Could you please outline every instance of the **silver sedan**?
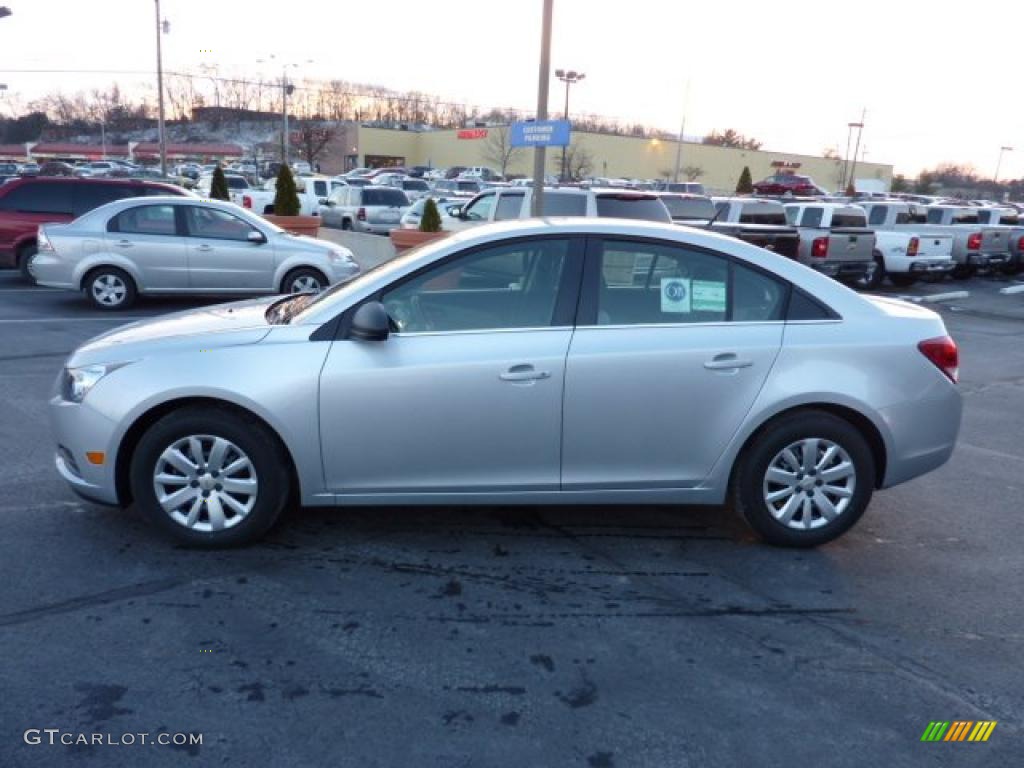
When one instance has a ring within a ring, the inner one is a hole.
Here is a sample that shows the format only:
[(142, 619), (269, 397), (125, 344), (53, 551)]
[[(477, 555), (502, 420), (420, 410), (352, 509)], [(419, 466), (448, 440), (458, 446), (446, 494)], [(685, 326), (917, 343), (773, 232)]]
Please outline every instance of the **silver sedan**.
[(96, 307), (107, 311), (130, 307), (138, 294), (240, 294), (317, 292), (331, 284), (348, 279), (359, 271), (349, 249), (313, 238), (293, 236), (277, 226), (233, 204), (219, 201), (163, 196), (127, 199), (104, 205), (67, 224), (49, 224), (39, 227), (38, 250), (28, 268), (39, 285), (83, 291)]
[(122, 327), (83, 345), (68, 358), (50, 404), (58, 470), (74, 491), (97, 502), (135, 506), (165, 531), (189, 545), (218, 546), (250, 542), (265, 533), (288, 505), (617, 503), (735, 504), (759, 535), (775, 545), (813, 546), (836, 538), (859, 520), (875, 490), (907, 481), (942, 465), (952, 453), (961, 421), (957, 348), (937, 314), (906, 302), (860, 295), (810, 269), (748, 244), (704, 231), (643, 222), (605, 219), (551, 219), (492, 224), (432, 242), (318, 295), (263, 299), (185, 312)]

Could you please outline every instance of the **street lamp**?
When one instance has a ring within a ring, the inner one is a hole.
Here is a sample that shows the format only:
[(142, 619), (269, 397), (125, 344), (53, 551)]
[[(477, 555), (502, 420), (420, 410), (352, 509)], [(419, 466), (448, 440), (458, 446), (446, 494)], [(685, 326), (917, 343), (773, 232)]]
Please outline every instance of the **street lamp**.
[(161, 174), (166, 177), (167, 171), (167, 156), (164, 95), (162, 65), (162, 44), (161, 35), (169, 33), (169, 22), (161, 20), (160, 5), (160, 0), (155, 0), (156, 24), (157, 59), (158, 103), (158, 136)]
[[(565, 99), (564, 120), (568, 121), (569, 97), (570, 86), (581, 81), (585, 78), (585, 73), (570, 70), (556, 69), (555, 74), (556, 78), (565, 83)], [(561, 174), (563, 181), (567, 180), (566, 155), (566, 148), (563, 144), (562, 155), (562, 170)]]
[[(289, 67), (297, 68), (301, 65), (298, 63), (284, 63), (282, 67), (281, 87), (282, 91), (282, 109), (283, 117), (281, 150), (282, 164), (289, 165), (289, 125), (287, 107), (287, 97), (293, 93), (296, 87), (292, 84), (288, 83), (287, 76), (287, 71)], [(276, 58), (276, 54), (272, 54), (266, 59), (257, 59), (257, 63), (261, 64), (268, 63), (275, 63)], [(303, 63), (308, 64), (315, 63), (312, 59), (308, 59)]]
[(12, 11), (6, 6), (0, 6), (0, 18), (4, 18), (12, 15)]
[(1004, 152), (1013, 151), (1013, 147), (1006, 146), (1002, 146), (1000, 149), (993, 181), (998, 183), (998, 179)]

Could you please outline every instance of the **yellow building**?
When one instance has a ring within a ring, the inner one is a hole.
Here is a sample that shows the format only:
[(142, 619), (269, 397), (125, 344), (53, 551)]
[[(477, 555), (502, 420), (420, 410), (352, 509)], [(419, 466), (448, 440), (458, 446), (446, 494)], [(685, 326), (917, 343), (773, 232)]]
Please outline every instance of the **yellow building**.
[[(484, 166), (500, 170), (487, 147), (496, 143), (500, 127), (419, 132), (358, 126), (347, 129), (343, 138), (345, 159), (343, 168), (338, 153), (332, 153), (332, 163), (323, 163), (325, 171), (336, 172), (358, 166), (400, 165), (407, 166), (420, 165), (444, 168), (454, 166)], [(745, 165), (749, 168), (754, 181), (767, 177), (781, 168), (812, 177), (818, 185), (830, 191), (838, 187), (842, 172), (842, 160), (783, 152), (727, 148), (684, 141), (679, 167), (701, 169), (698, 178), (711, 192), (732, 192)], [(573, 132), (573, 140), (590, 158), (590, 175), (617, 178), (661, 179), (672, 177), (676, 163), (678, 141), (593, 133)], [(884, 180), (887, 189), (893, 177), (893, 165), (857, 162), (856, 179)], [(508, 166), (508, 174), (532, 175), (533, 149), (524, 149), (516, 152)], [(560, 148), (548, 148), (548, 170), (557, 175), (561, 159)], [(680, 180), (687, 180), (687, 173), (680, 172)]]

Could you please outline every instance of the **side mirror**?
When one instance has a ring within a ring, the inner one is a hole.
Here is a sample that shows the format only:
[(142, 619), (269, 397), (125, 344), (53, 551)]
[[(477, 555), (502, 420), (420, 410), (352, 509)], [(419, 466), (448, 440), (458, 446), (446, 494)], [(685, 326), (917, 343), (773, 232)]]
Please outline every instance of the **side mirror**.
[(384, 306), (379, 302), (367, 302), (360, 306), (356, 311), (353, 317), (349, 334), (350, 338), (363, 341), (382, 341), (388, 338), (390, 331), (390, 318)]
[(260, 232), (256, 230), (252, 230), (248, 233), (247, 238), (248, 242), (255, 244), (263, 244), (267, 242), (267, 238)]
[(462, 206), (454, 206), (447, 209), (447, 212), (450, 217), (457, 218), (462, 218)]
[(321, 197), (319, 198), (318, 199), (318, 204), (321, 205), (329, 205), (329, 200), (325, 197)]

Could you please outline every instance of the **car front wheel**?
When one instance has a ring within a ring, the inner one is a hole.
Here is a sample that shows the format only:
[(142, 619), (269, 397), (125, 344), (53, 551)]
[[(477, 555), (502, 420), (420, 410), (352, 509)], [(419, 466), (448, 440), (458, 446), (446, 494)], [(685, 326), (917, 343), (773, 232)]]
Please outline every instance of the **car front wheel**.
[(324, 275), (317, 270), (310, 268), (298, 268), (288, 273), (282, 282), (282, 293), (318, 293), (329, 285)]
[(869, 444), (857, 429), (839, 417), (821, 411), (806, 411), (777, 421), (766, 428), (744, 452), (734, 477), (733, 497), (739, 510), (757, 534), (773, 546), (813, 547), (835, 539), (854, 525), (864, 512), (871, 498), (875, 484), (875, 464)]
[(169, 414), (150, 427), (142, 437), (134, 453), (130, 468), (130, 478), (133, 497), (141, 512), (172, 537), (189, 546), (212, 548), (248, 544), (260, 538), (276, 521), (287, 503), (290, 487), (287, 457), (277, 437), (256, 419), (225, 409), (214, 407), (189, 407)]

